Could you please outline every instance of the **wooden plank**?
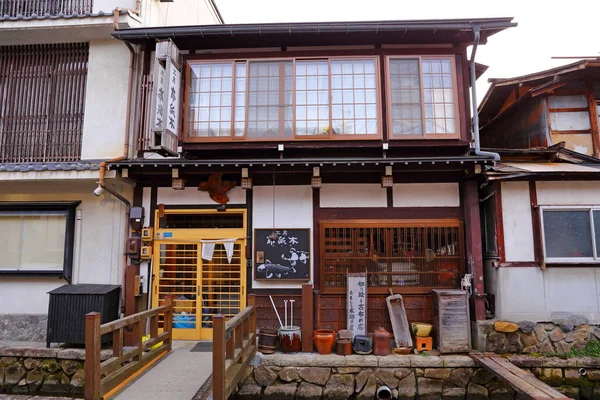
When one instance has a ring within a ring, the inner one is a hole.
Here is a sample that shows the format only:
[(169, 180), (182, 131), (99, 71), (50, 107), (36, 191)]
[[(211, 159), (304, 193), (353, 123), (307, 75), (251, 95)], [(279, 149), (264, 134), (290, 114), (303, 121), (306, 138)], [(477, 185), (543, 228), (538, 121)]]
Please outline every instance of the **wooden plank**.
[[(314, 300), (312, 284), (306, 283), (302, 285), (302, 332), (313, 332), (314, 328)], [(312, 352), (313, 348), (313, 338), (308, 334), (304, 334), (302, 338), (302, 352)]]
[(103, 335), (124, 327), (135, 323), (139, 321), (144, 320), (154, 315), (164, 313), (168, 311), (169, 307), (168, 304), (164, 306), (160, 307), (138, 313), (125, 318), (114, 321), (101, 325), (100, 330), (100, 335)]
[(100, 327), (101, 315), (95, 311), (84, 316), (86, 321), (85, 330), (85, 381), (84, 394), (85, 400), (97, 400), (100, 396), (100, 360), (101, 342)]
[(505, 380), (514, 390), (532, 399), (568, 399), (564, 395), (554, 389), (546, 384), (540, 381), (532, 375), (515, 366), (507, 360), (497, 356), (472, 355), (471, 357), (481, 365), (500, 378)]

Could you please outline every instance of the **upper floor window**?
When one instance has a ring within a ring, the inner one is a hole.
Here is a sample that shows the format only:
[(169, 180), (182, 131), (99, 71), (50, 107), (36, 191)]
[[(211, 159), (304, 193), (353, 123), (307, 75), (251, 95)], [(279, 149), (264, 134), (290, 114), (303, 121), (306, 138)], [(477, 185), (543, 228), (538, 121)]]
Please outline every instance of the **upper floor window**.
[(222, 61), (218, 62), (190, 61), (188, 73), (188, 103), (186, 123), (186, 137), (192, 140), (272, 140), (308, 138), (318, 139), (355, 138), (381, 137), (377, 63), (376, 57), (254, 60)]
[(458, 117), (455, 76), (452, 58), (443, 56), (429, 57), (388, 57), (389, 82), (388, 87), (389, 117), (388, 115), (390, 137), (398, 139), (405, 138), (454, 138), (459, 136)]
[(545, 262), (550, 263), (574, 263), (583, 262), (596, 263), (600, 261), (600, 207), (584, 206), (562, 207), (541, 207), (542, 228)]

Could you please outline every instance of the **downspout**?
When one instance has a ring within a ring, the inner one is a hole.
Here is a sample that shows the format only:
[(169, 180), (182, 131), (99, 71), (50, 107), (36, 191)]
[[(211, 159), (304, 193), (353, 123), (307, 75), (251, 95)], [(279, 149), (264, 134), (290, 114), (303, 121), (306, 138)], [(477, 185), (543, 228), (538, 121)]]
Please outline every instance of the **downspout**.
[(500, 156), (498, 153), (482, 151), (480, 145), (480, 138), (479, 127), (478, 110), (476, 92), (476, 82), (475, 59), (476, 52), (480, 39), (480, 25), (473, 25), (474, 40), (470, 60), (470, 70), (471, 92), (473, 116), (472, 119), (473, 127), (474, 151), (475, 155), (493, 157), (494, 161), (500, 161)]
[(126, 220), (124, 226), (123, 268), (121, 298), (123, 308), (125, 305), (125, 281), (127, 265), (127, 254), (124, 252), (128, 245), (129, 231), (129, 220), (131, 205), (130, 201), (112, 188), (105, 184), (105, 175), (108, 162), (114, 162), (126, 160), (129, 154), (130, 132), (130, 126), (131, 102), (133, 83), (133, 74), (134, 58), (135, 52), (132, 46), (128, 42), (124, 42), (127, 46), (130, 52), (130, 59), (128, 77), (128, 83), (126, 109), (125, 128), (125, 136), (123, 152), (122, 156), (103, 161), (100, 166), (98, 186), (125, 204), (126, 208)]

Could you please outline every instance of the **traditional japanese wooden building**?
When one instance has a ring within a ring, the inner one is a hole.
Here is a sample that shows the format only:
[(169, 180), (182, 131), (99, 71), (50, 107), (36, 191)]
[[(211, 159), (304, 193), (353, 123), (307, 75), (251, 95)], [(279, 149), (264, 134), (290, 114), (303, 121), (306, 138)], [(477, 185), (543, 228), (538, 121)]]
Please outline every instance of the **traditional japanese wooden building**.
[[(175, 338), (211, 339), (211, 317), (219, 312), (231, 316), (245, 306), (248, 292), (257, 294), (259, 326), (277, 326), (268, 295), (283, 309), (283, 299), (295, 299), (294, 321), (297, 326), (303, 317), (314, 318), (314, 327), (342, 329), (346, 326), (346, 276), (352, 272), (367, 272), (369, 332), (381, 325), (390, 329), (385, 299), (390, 290), (404, 295), (409, 321), (432, 321), (432, 289), (458, 288), (465, 273), (473, 274), (472, 320), (485, 319), (477, 175), (483, 166), (492, 165), (498, 156), (480, 151), (471, 133), (469, 92), (474, 80), (483, 70), (467, 52), (467, 46), (485, 44), (489, 36), (515, 25), (510, 18), (487, 19), (227, 25), (116, 30), (113, 36), (137, 48), (141, 75), (134, 95), (137, 157), (109, 163), (109, 168), (135, 184), (134, 205), (145, 209), (141, 261), (129, 268), (128, 281), (131, 288), (138, 274), (145, 286), (138, 297), (128, 294), (129, 309), (159, 305), (168, 294), (176, 297)], [(313, 283), (314, 309), (304, 307), (300, 301), (302, 284)]]

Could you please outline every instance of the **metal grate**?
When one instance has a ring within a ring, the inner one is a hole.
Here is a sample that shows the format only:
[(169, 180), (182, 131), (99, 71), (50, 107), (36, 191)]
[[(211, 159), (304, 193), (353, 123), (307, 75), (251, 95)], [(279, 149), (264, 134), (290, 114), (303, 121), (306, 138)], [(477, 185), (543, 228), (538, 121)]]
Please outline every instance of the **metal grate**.
[(85, 91), (88, 63), (89, 47), (87, 43), (70, 44), (14, 46), (0, 47), (0, 162), (53, 162), (76, 161), (80, 159), (84, 114)]
[(10, 17), (14, 17), (47, 16), (57, 16), (61, 14), (65, 16), (74, 15), (90, 14), (93, 10), (93, 0), (0, 0), (0, 16), (8, 15)]
[(325, 226), (323, 238), (323, 290), (338, 288), (343, 290), (346, 286), (346, 275), (350, 272), (368, 272), (368, 287), (414, 287), (418, 288), (457, 287), (462, 265), (462, 241), (459, 223), (449, 226), (421, 226), (415, 224), (395, 227), (357, 226)]

